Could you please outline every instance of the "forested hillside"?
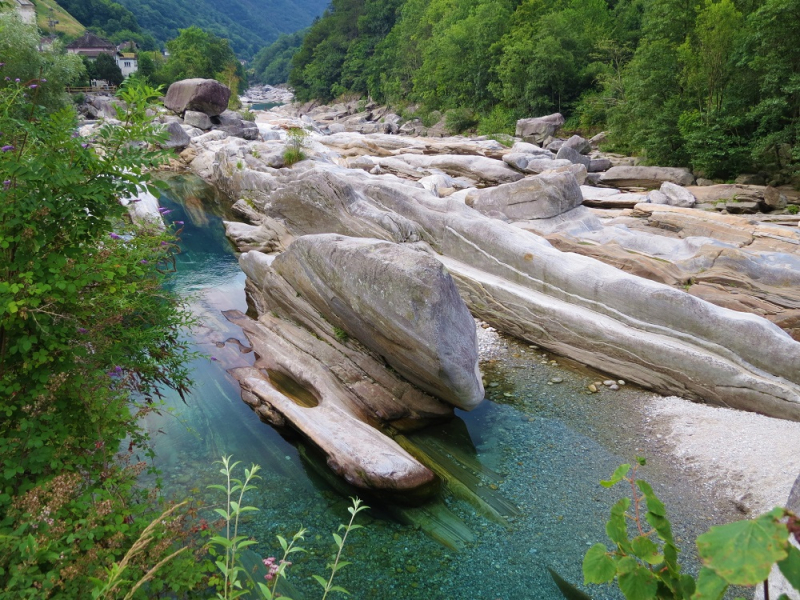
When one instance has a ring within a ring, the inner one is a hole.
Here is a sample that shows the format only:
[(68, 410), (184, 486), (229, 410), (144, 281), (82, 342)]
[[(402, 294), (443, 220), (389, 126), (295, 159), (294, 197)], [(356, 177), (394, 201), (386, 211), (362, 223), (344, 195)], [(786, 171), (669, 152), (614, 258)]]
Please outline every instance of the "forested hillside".
[(140, 25), (162, 42), (176, 37), (179, 29), (195, 25), (218, 36), (228, 38), (239, 56), (249, 58), (262, 48), (276, 40), (281, 33), (291, 33), (309, 26), (315, 17), (320, 16), (330, 0), (229, 0), (223, 3), (208, 0), (119, 0), (122, 4), (135, 14)]
[(117, 37), (135, 40), (149, 49), (176, 37), (179, 29), (184, 29), (194, 25), (218, 36), (229, 39), (235, 52), (242, 58), (250, 58), (261, 49), (275, 41), (283, 33), (289, 34), (306, 27), (323, 12), (330, 0), (230, 0), (222, 4), (209, 0), (121, 0), (117, 2), (110, 0), (58, 0), (59, 4), (86, 26), (94, 28), (113, 38)]
[(710, 177), (726, 178), (738, 173), (762, 170), (772, 182), (800, 182), (797, 169), (800, 162), (800, 0), (457, 0), (333, 0), (331, 8), (311, 27), (292, 63), (290, 80), (300, 100), (318, 98), (327, 101), (348, 92), (369, 95), (374, 99), (399, 105), (420, 104), (422, 111), (457, 109), (475, 110), (480, 120), (479, 130), (488, 133), (511, 127), (516, 118), (562, 111), (571, 126), (589, 130), (609, 129), (614, 147), (663, 165), (688, 165)]

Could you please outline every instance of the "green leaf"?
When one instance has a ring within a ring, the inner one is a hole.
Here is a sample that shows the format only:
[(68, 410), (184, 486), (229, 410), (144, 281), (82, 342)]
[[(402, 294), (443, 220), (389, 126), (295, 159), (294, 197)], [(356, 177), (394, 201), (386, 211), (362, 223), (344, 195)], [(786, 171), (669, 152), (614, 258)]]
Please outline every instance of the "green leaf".
[(634, 566), (626, 572), (619, 575), (618, 582), (620, 589), (625, 596), (627, 600), (651, 600), (655, 598), (658, 587), (658, 583), (654, 574), (648, 569), (640, 565), (632, 557), (626, 557), (619, 562), (621, 563), (627, 560), (633, 561)]
[(341, 561), (341, 560), (330, 568), (335, 573), (339, 571), (341, 569), (353, 563), (346, 561)]
[(629, 548), (629, 542), (627, 530), (627, 523), (625, 515), (626, 510), (630, 507), (631, 500), (628, 498), (622, 498), (612, 506), (610, 517), (606, 525), (606, 533), (611, 540), (623, 548)]
[(788, 557), (778, 563), (779, 569), (783, 575), (796, 590), (800, 591), (800, 550), (790, 544), (788, 546)]
[(658, 516), (666, 517), (666, 509), (663, 503), (658, 499), (649, 483), (643, 480), (637, 480), (636, 482), (637, 486), (644, 495), (646, 500), (648, 511)]
[(612, 581), (616, 573), (616, 566), (613, 560), (609, 555), (605, 545), (599, 543), (592, 546), (587, 552), (584, 558), (583, 563), (584, 584), (600, 584)]
[(614, 472), (609, 480), (601, 480), (600, 483), (603, 487), (609, 488), (624, 479), (632, 466), (629, 464), (623, 464), (618, 467)]
[(343, 542), (341, 536), (340, 536), (336, 533), (332, 533), (332, 535), (337, 546), (337, 547), (341, 549)]
[(323, 589), (327, 589), (327, 580), (323, 579), (321, 576), (317, 575), (312, 575), (312, 578), (320, 584), (323, 588)]
[(340, 586), (336, 585), (337, 586), (332, 586), (329, 591), (333, 591), (343, 593), (350, 596), (350, 592), (346, 590), (346, 589)]
[(720, 526), (713, 527), (706, 533), (697, 538), (697, 546), (699, 554), (705, 566), (713, 570), (730, 584), (741, 585), (754, 585), (766, 579), (773, 564), (786, 558), (787, 554), (786, 548), (788, 536), (788, 528), (777, 520), (783, 515), (783, 509), (776, 509), (753, 520), (744, 520)]
[(286, 539), (279, 535), (276, 536), (284, 552), (286, 552), (288, 547), (288, 543), (287, 543)]
[(648, 536), (636, 536), (631, 543), (631, 547), (635, 555), (644, 562), (654, 565), (659, 564), (664, 561), (664, 556), (659, 553), (659, 549), (656, 543), (651, 540)]
[(694, 593), (691, 597), (692, 600), (720, 600), (727, 589), (728, 585), (726, 581), (712, 570), (704, 566), (700, 571), (697, 581), (696, 589)]

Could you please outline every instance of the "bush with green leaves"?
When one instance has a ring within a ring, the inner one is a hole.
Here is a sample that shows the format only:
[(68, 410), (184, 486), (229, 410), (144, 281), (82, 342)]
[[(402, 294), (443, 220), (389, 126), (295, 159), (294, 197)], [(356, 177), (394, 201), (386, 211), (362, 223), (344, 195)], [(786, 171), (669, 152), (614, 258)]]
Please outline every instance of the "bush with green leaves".
[[(3, 464), (0, 493), (0, 589), (14, 598), (88, 597), (92, 576), (122, 556), (160, 510), (146, 490), (136, 488), (137, 476), (147, 468), (147, 436), (138, 424), (142, 416), (157, 409), (164, 388), (186, 392), (189, 382), (185, 363), (190, 354), (181, 330), (191, 321), (188, 310), (162, 284), (174, 268), (175, 232), (133, 227), (119, 198), (132, 197), (148, 182), (147, 172), (164, 163), (165, 153), (150, 148), (161, 136), (145, 113), (160, 92), (133, 78), (118, 94), (127, 107), (117, 113), (122, 126), (103, 126), (91, 141), (77, 134), (77, 118), (72, 105), (53, 111), (39, 102), (44, 83), (39, 79), (9, 83), (0, 89), (0, 398), (0, 456)], [(134, 597), (149, 597), (167, 588), (176, 591), (195, 587), (203, 577), (190, 553), (171, 562), (147, 590), (140, 589)], [(177, 526), (160, 529), (150, 545), (127, 567), (132, 578), (143, 576), (147, 567), (169, 554), (182, 529)]]
[(290, 127), (287, 131), (287, 141), (285, 149), (282, 155), (286, 166), (290, 166), (305, 159), (306, 156), (303, 150), (308, 133), (306, 130), (300, 127)]
[[(601, 481), (601, 485), (609, 488), (621, 483), (630, 487), (630, 497), (624, 497), (614, 504), (606, 529), (612, 548), (598, 542), (588, 550), (583, 563), (584, 583), (599, 584), (616, 582), (627, 600), (720, 600), (731, 586), (754, 586), (766, 581), (774, 564), (796, 590), (800, 591), (800, 551), (790, 543), (790, 535), (800, 541), (800, 520), (788, 510), (777, 508), (756, 518), (713, 527), (697, 539), (697, 550), (703, 566), (696, 578), (684, 572), (678, 561), (679, 552), (664, 505), (647, 482), (636, 477), (638, 467), (645, 464), (643, 458), (632, 469), (630, 464), (620, 465), (609, 480)], [(778, 600), (789, 600), (783, 594)]]
[(84, 65), (80, 57), (73, 54), (64, 54), (61, 42), (56, 42), (51, 46), (39, 51), (40, 35), (36, 27), (23, 24), (12, 10), (11, 14), (0, 12), (0, 62), (3, 66), (0, 70), (0, 88), (14, 88), (19, 84), (37, 84), (36, 103), (51, 110), (69, 104), (69, 97), (64, 90), (65, 86), (74, 85), (85, 77)]
[[(224, 508), (216, 508), (215, 512), (223, 519), (224, 535), (214, 535), (209, 542), (209, 549), (219, 572), (208, 581), (217, 589), (217, 599), (222, 600), (233, 600), (255, 592), (265, 600), (283, 599), (291, 600), (283, 590), (279, 591), (280, 581), (286, 579), (291, 562), (287, 559), (293, 554), (307, 551), (296, 544), (303, 541), (307, 530), (302, 527), (289, 541), (278, 534), (277, 538), (283, 552), (282, 558), (268, 557), (262, 561), (267, 571), (264, 577), (267, 583), (253, 580), (241, 564), (242, 551), (258, 542), (238, 533), (242, 515), (259, 509), (244, 504), (244, 494), (257, 488), (252, 482), (258, 478), (259, 466), (254, 464), (244, 470), (245, 476), (244, 480), (234, 477), (234, 471), (240, 462), (231, 462), (231, 456), (223, 456), (219, 462), (222, 466), (220, 473), (225, 477), (226, 485), (215, 484), (209, 487), (225, 493)], [(318, 575), (311, 575), (323, 589), (322, 600), (326, 599), (331, 592), (348, 593), (346, 589), (333, 583), (336, 574), (351, 563), (341, 560), (348, 534), (363, 527), (355, 523), (356, 516), (368, 507), (356, 498), (351, 498), (353, 504), (347, 509), (351, 516), (349, 523), (339, 525), (339, 533), (332, 534), (338, 552), (328, 566), (331, 575), (326, 579)]]

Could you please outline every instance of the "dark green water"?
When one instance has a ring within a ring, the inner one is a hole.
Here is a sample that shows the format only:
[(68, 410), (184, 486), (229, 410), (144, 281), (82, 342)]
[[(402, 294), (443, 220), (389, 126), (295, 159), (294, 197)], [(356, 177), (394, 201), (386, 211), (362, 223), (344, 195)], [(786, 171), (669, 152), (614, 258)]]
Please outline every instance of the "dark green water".
[(281, 105), (281, 103), (268, 102), (266, 103), (255, 103), (250, 106), (250, 110), (270, 110), (270, 109)]
[[(582, 582), (581, 561), (588, 546), (605, 539), (604, 522), (620, 491), (600, 488), (598, 481), (609, 476), (617, 465), (643, 454), (651, 460), (643, 473), (666, 502), (683, 548), (710, 525), (736, 516), (714, 505), (702, 488), (654, 451), (645, 410), (655, 398), (631, 386), (590, 396), (585, 386), (599, 376), (594, 372), (548, 363), (556, 357), (480, 328), (481, 359), (489, 400), (472, 413), (462, 413), (449, 425), (424, 433), (498, 475), (480, 484), (519, 508), (519, 514), (505, 527), (477, 514), (470, 504), (445, 495), (440, 501), (472, 531), (475, 540), (459, 552), (441, 545), (418, 528), (390, 517), (397, 512), (369, 501), (373, 507), (360, 522), (367, 527), (352, 534), (344, 558), (355, 563), (341, 571), (337, 581), (357, 599), (561, 599), (546, 570), (551, 566), (572, 582)], [(252, 363), (246, 340), (219, 312), (228, 309), (246, 310), (243, 275), (220, 221), (231, 218), (228, 201), (195, 177), (170, 176), (171, 191), (162, 197), (162, 205), (172, 210), (167, 219), (185, 221), (176, 287), (189, 301), (202, 325), (190, 334), (202, 357), (192, 364), (195, 386), (185, 405), (178, 397), (167, 398), (170, 413), (149, 418), (148, 425), (155, 439), (156, 465), (163, 471), (167, 494), (181, 498), (191, 495), (211, 503), (219, 500), (206, 486), (223, 481), (214, 462), (224, 453), (263, 467), (259, 489), (246, 500), (261, 509), (244, 527), (260, 542), (254, 549), (263, 557), (279, 554), (275, 534), (287, 537), (302, 526), (309, 530), (304, 546), (310, 553), (296, 556), (290, 578), (307, 600), (322, 596), (310, 574), (325, 575), (325, 564), (335, 548), (330, 535), (346, 517), (349, 500), (328, 484), (324, 467), (296, 440), (288, 440), (260, 421), (240, 399), (238, 387), (225, 369)], [(617, 598), (608, 589), (593, 588), (594, 598)], [(564, 383), (548, 385), (554, 375), (562, 378)]]

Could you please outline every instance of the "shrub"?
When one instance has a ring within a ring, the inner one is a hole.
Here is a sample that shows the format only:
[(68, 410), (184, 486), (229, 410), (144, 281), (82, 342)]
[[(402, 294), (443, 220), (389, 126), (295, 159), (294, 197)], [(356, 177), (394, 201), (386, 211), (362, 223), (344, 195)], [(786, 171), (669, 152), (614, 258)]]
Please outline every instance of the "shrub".
[[(136, 478), (148, 464), (131, 459), (147, 448), (147, 437), (137, 420), (158, 407), (159, 391), (167, 386), (183, 393), (189, 384), (185, 361), (190, 355), (181, 332), (191, 318), (178, 299), (161, 285), (174, 266), (175, 239), (172, 233), (132, 227), (119, 198), (135, 196), (139, 187), (147, 183), (145, 171), (164, 163), (165, 154), (140, 143), (162, 139), (145, 112), (160, 92), (133, 79), (119, 93), (126, 106), (120, 119), (126, 126), (103, 126), (96, 135), (96, 150), (78, 136), (76, 115), (71, 105), (52, 112), (39, 103), (39, 79), (0, 87), (0, 341), (0, 397), (4, 398), (0, 421), (0, 453), (5, 471), (0, 495), (0, 583), (5, 594), (15, 598), (88, 597), (90, 578), (102, 572), (102, 566), (119, 559), (152, 519), (146, 490), (136, 490)], [(155, 592), (168, 585), (176, 590), (192, 588), (201, 576), (181, 558), (151, 585)], [(160, 530), (157, 541), (141, 559), (158, 562), (170, 549), (176, 530)], [(127, 464), (116, 458), (122, 440), (128, 441)], [(144, 576), (143, 561), (128, 566), (132, 577)]]
[(298, 127), (292, 127), (287, 130), (287, 144), (282, 156), (286, 166), (291, 166), (305, 159), (306, 156), (303, 150), (308, 132), (302, 128)]
[(473, 110), (466, 108), (449, 109), (445, 115), (445, 127), (450, 134), (460, 134), (476, 127), (479, 121), (477, 114)]
[(605, 488), (621, 483), (630, 489), (630, 497), (624, 497), (614, 504), (606, 529), (612, 544), (611, 550), (600, 542), (586, 552), (583, 564), (584, 582), (597, 584), (616, 582), (627, 600), (678, 600), (721, 599), (730, 585), (756, 585), (766, 581), (774, 563), (794, 587), (800, 591), (800, 551), (789, 542), (790, 534), (800, 539), (800, 520), (786, 509), (778, 508), (756, 518), (713, 527), (697, 539), (698, 554), (703, 564), (697, 578), (683, 572), (678, 560), (679, 553), (665, 507), (647, 482), (636, 478), (637, 468), (645, 464), (644, 459), (638, 459), (638, 465), (621, 465), (609, 480), (600, 482)]

